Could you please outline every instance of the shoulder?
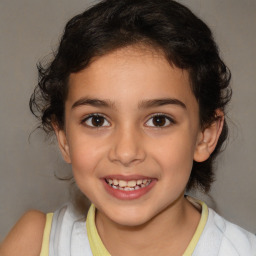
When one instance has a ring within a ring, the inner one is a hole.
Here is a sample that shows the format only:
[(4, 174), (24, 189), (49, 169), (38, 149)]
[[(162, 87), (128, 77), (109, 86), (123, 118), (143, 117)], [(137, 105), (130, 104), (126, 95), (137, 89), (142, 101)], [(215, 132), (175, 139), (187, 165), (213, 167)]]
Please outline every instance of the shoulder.
[(222, 217), (220, 216), (212, 210), (213, 220), (212, 225), (213, 225), (217, 228), (220, 233), (222, 238), (221, 241), (221, 245), (220, 250), (223, 254), (224, 255), (229, 252), (234, 251), (235, 255), (255, 255), (256, 249), (256, 237), (255, 235), (236, 225), (226, 220)]
[(3, 242), (0, 247), (0, 256), (26, 256), (38, 256), (40, 253), (42, 242), (44, 230), (46, 219), (46, 215), (38, 211), (34, 210), (31, 210), (26, 213), (23, 216), (12, 229), (6, 238)]

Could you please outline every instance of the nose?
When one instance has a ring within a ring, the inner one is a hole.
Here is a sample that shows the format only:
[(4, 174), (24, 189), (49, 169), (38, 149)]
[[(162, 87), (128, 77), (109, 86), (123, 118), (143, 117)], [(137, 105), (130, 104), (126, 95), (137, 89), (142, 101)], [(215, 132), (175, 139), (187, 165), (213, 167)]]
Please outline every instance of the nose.
[(121, 164), (126, 167), (133, 166), (145, 160), (146, 154), (143, 144), (143, 140), (141, 135), (139, 129), (135, 127), (131, 128), (132, 127), (128, 128), (125, 128), (119, 129), (116, 131), (113, 139), (111, 148), (109, 152), (109, 157), (110, 161), (115, 162)]

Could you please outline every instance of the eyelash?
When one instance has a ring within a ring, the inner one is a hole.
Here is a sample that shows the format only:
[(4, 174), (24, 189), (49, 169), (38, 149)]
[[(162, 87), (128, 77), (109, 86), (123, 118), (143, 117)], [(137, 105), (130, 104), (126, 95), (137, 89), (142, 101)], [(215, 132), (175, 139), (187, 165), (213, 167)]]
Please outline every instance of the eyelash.
[[(107, 127), (105, 126), (109, 127), (110, 125), (109, 121), (107, 119), (104, 115), (96, 113), (92, 113), (94, 114), (90, 114), (85, 117), (81, 122), (81, 123), (86, 125), (88, 127), (92, 128), (96, 128)], [(91, 120), (92, 123), (92, 118), (95, 118), (93, 117), (98, 118), (103, 118), (103, 125), (96, 126), (92, 125), (89, 125), (85, 122), (88, 122), (88, 120)], [(109, 123), (107, 124), (109, 125), (104, 125), (105, 122)]]
[[(162, 128), (168, 127), (176, 123), (175, 122), (170, 116), (162, 113), (158, 113), (156, 114), (150, 116), (150, 117), (145, 124), (146, 124), (147, 127)], [(94, 113), (86, 116), (81, 122), (83, 124), (87, 126), (87, 127), (94, 128), (108, 127), (112, 125), (110, 123), (104, 115), (96, 113)], [(164, 124), (162, 125), (148, 125), (149, 122), (153, 123), (153, 118), (158, 118), (156, 117), (164, 118)], [(93, 122), (92, 118), (103, 118), (103, 124), (98, 125), (93, 125), (92, 120)], [(88, 122), (89, 120), (91, 124), (86, 123)], [(105, 124), (107, 121), (107, 125)], [(167, 121), (167, 126), (166, 124)]]
[[(165, 114), (161, 113), (159, 113), (155, 114), (151, 115), (151, 116), (146, 123), (146, 124), (151, 120), (152, 120), (151, 122), (154, 120), (152, 119), (158, 117), (164, 118), (164, 120), (165, 122), (163, 126), (157, 125), (148, 125), (149, 127), (160, 128), (165, 128), (170, 126), (176, 123), (171, 117)], [(166, 126), (166, 119), (168, 123)]]

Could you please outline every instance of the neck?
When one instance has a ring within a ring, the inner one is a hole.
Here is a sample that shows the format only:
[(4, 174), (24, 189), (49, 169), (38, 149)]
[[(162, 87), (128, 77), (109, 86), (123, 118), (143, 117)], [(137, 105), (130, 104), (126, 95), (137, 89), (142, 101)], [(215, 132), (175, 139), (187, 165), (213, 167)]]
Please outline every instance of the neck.
[(194, 234), (200, 219), (200, 213), (182, 196), (152, 219), (142, 225), (130, 227), (131, 226), (124, 226), (114, 222), (101, 212), (97, 212), (96, 217), (96, 225), (100, 236), (105, 246), (112, 256), (119, 255), (125, 256), (130, 255), (182, 255), (188, 245)]

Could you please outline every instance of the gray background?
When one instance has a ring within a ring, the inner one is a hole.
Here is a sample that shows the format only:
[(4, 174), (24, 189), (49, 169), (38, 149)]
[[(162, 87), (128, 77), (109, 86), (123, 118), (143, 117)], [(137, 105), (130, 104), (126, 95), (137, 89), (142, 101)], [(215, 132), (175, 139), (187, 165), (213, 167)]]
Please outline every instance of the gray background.
[[(64, 175), (69, 172), (70, 166), (65, 165), (56, 146), (52, 141), (45, 141), (45, 135), (39, 131), (32, 133), (29, 143), (28, 137), (36, 126), (36, 121), (29, 112), (28, 103), (30, 95), (37, 80), (36, 63), (44, 58), (49, 59), (51, 49), (55, 49), (66, 21), (74, 15), (82, 11), (94, 1), (78, 0), (0, 0), (0, 98), (0, 142), (1, 146), (0, 163), (0, 242), (7, 233), (11, 227), (24, 212), (32, 208), (38, 209), (44, 212), (52, 211), (69, 198), (69, 187), (67, 183), (56, 180), (54, 172)], [(256, 49), (256, 4), (254, 0), (183, 0), (179, 1), (186, 4), (210, 26), (220, 47), (222, 56), (232, 72), (233, 99), (229, 109), (230, 126), (231, 130), (229, 143), (226, 150), (218, 160), (217, 180), (213, 185), (210, 197), (197, 194), (217, 209), (221, 215), (249, 230), (256, 233), (256, 169), (255, 165), (256, 139), (255, 133), (256, 129), (255, 103), (256, 95)]]

